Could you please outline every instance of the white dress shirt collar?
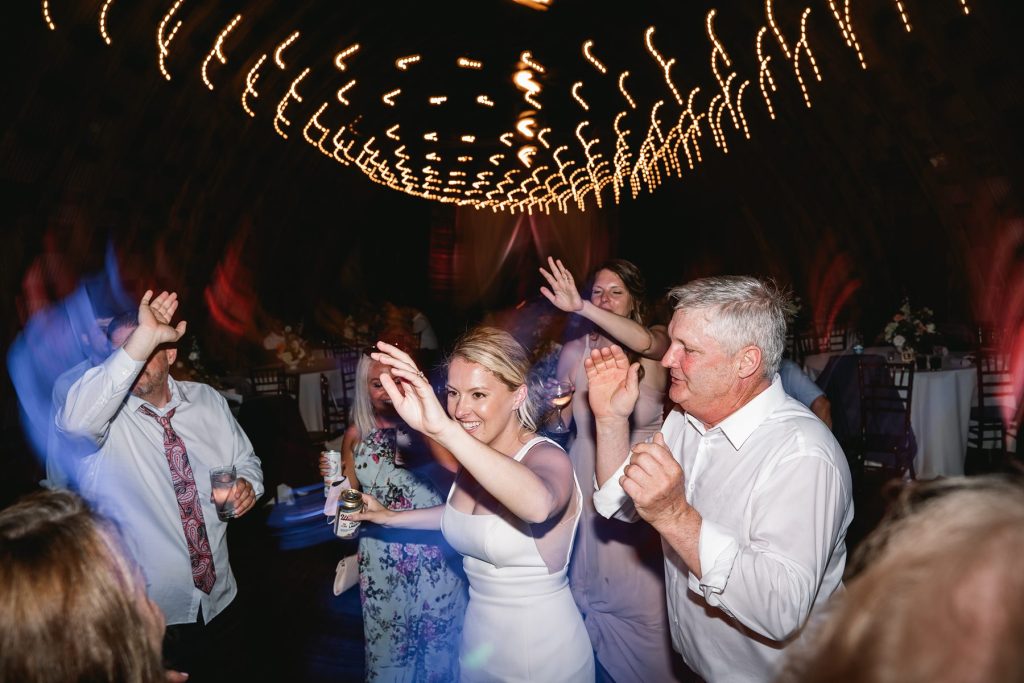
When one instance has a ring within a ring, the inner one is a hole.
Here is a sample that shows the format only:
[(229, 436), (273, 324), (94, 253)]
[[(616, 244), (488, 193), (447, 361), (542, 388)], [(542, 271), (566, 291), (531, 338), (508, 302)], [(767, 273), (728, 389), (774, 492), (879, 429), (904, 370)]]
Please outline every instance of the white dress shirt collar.
[(780, 375), (776, 373), (769, 387), (758, 394), (747, 403), (727, 417), (711, 429), (707, 429), (701, 421), (689, 413), (685, 413), (685, 418), (702, 436), (715, 429), (720, 429), (726, 437), (735, 450), (739, 450), (750, 436), (765, 419), (780, 406), (787, 396), (782, 387)]
[(157, 407), (147, 401), (145, 401), (130, 392), (127, 397), (127, 405), (129, 409), (136, 412), (143, 406), (148, 408), (158, 415), (162, 416), (171, 410), (176, 408), (183, 403), (190, 403), (188, 392), (183, 384), (176, 382), (169, 374), (167, 379), (171, 397), (167, 404), (162, 408)]

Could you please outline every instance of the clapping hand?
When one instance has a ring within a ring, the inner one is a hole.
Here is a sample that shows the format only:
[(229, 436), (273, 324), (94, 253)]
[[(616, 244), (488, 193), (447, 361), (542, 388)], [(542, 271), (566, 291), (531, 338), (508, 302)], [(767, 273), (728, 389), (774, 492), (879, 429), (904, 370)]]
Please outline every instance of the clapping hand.
[(640, 443), (633, 446), (629, 462), (619, 482), (625, 493), (632, 498), (636, 510), (640, 517), (657, 528), (662, 525), (669, 526), (691, 510), (685, 496), (684, 484), (685, 478), (682, 469), (667, 446), (662, 433), (658, 431), (651, 442)]
[[(380, 380), (399, 415), (410, 427), (431, 437), (436, 437), (451, 421), (438, 400), (430, 383), (408, 354), (397, 347), (384, 342), (377, 342), (378, 351), (371, 354), (372, 359), (388, 366), (388, 372), (381, 375)], [(394, 378), (407, 384), (409, 388), (401, 390)]]
[(540, 291), (551, 303), (561, 310), (569, 313), (580, 312), (583, 308), (583, 301), (575, 285), (573, 277), (560, 260), (556, 260), (549, 256), (548, 261), (550, 271), (543, 268), (538, 268), (541, 274), (549, 284), (550, 288), (542, 286)]
[(585, 359), (584, 364), (589, 386), (588, 396), (592, 412), (597, 420), (609, 418), (616, 419), (629, 419), (639, 395), (639, 363), (630, 363), (622, 348), (614, 344), (608, 347), (592, 350), (590, 357)]

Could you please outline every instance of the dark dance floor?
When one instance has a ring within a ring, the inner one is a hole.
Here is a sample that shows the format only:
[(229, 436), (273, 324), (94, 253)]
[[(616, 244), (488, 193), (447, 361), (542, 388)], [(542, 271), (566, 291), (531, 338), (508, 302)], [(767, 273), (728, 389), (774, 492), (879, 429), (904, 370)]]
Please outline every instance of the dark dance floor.
[(323, 683), (361, 682), (364, 675), (363, 635), (358, 586), (336, 597), (332, 590), (336, 564), (345, 551), (341, 541), (331, 541), (300, 549), (283, 550), (265, 523), (266, 512), (260, 517), (238, 520), (229, 532), (231, 563), (239, 585), (239, 594), (245, 614), (248, 640), (244, 657), (252, 663), (247, 677), (238, 680)]

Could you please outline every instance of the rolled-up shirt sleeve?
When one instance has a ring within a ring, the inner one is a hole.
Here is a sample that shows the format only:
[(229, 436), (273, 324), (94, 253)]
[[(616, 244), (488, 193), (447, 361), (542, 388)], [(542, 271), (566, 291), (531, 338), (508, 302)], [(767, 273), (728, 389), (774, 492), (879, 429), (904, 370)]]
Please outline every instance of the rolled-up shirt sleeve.
[(606, 482), (603, 486), (598, 487), (595, 478), (594, 485), (596, 490), (593, 496), (593, 501), (596, 511), (604, 517), (617, 519), (628, 522), (636, 522), (639, 518), (632, 500), (625, 492), (619, 482), (624, 473), (624, 469), (629, 464), (630, 458), (628, 454), (617, 470)]

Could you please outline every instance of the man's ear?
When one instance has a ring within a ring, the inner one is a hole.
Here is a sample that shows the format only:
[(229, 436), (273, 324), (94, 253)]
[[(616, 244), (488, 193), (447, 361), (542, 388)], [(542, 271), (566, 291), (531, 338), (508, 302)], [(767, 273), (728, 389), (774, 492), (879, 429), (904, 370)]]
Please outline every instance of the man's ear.
[(170, 348), (165, 351), (167, 359), (168, 365), (173, 366), (176, 360), (178, 352), (176, 348)]
[(750, 377), (761, 370), (762, 362), (762, 351), (758, 346), (751, 345), (746, 347), (739, 352), (739, 359), (738, 376), (742, 379), (746, 379)]

